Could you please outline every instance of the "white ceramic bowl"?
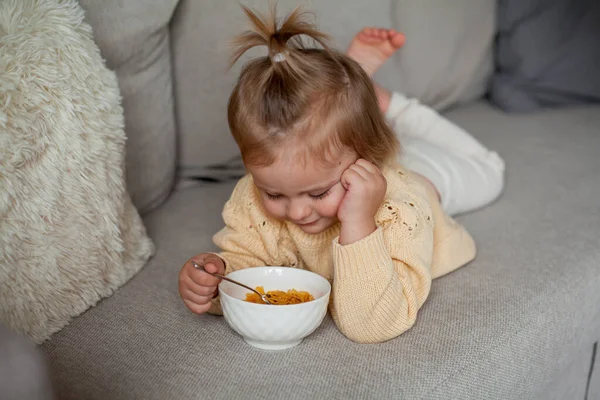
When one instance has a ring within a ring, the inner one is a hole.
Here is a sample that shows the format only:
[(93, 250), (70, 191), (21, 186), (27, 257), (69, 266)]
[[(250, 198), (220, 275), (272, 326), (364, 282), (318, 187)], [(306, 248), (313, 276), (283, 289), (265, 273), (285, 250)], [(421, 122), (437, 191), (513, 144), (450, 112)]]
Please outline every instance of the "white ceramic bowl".
[(315, 300), (304, 303), (288, 305), (269, 305), (252, 303), (244, 301), (246, 295), (249, 291), (237, 285), (224, 281), (219, 284), (219, 290), (224, 317), (232, 329), (241, 335), (248, 344), (258, 348), (270, 350), (279, 350), (294, 347), (318, 328), (327, 312), (331, 286), (327, 280), (319, 275), (308, 271), (295, 268), (270, 266), (249, 268), (233, 272), (227, 276), (251, 287), (263, 286), (266, 291), (295, 289), (299, 291), (307, 291), (312, 294)]

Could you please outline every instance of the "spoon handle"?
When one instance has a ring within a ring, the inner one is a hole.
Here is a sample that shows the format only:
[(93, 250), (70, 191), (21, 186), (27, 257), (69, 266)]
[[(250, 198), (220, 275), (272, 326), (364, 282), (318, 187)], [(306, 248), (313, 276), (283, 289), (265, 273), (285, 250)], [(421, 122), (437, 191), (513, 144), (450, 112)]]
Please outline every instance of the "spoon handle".
[(254, 289), (241, 283), (231, 279), (223, 275), (217, 273), (213, 273), (206, 271), (204, 267), (197, 263), (197, 262), (193, 260), (191, 261), (194, 267), (207, 273), (210, 275), (214, 276), (227, 281), (245, 288), (251, 291), (260, 295), (261, 294)]

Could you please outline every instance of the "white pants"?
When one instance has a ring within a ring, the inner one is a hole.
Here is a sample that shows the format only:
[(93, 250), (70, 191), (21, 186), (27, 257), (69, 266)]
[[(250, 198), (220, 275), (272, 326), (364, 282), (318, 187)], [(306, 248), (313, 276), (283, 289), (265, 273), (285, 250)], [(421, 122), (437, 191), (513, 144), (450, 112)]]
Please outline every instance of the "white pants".
[(455, 215), (478, 209), (494, 201), (503, 191), (505, 164), (498, 154), (487, 149), (469, 134), (428, 107), (420, 104), (415, 100), (410, 100), (395, 92), (392, 96), (386, 116), (400, 140), (402, 152), (398, 160), (406, 167), (430, 180), (440, 194), (442, 206), (448, 214)]

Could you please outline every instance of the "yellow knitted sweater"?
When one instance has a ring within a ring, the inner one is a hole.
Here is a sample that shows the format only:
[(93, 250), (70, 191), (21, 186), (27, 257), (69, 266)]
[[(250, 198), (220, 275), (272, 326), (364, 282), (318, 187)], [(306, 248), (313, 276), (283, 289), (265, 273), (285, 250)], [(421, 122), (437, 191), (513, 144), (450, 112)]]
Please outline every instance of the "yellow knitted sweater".
[[(226, 273), (243, 268), (265, 265), (289, 266), (310, 270), (328, 279), (332, 284), (330, 312), (339, 330), (351, 340), (362, 343), (382, 342), (400, 335), (414, 324), (418, 311), (428, 297), (432, 280), (456, 269), (472, 260), (476, 253), (474, 241), (464, 228), (443, 212), (435, 194), (415, 175), (396, 164), (383, 169), (387, 182), (386, 196), (375, 217), (378, 229), (369, 236), (357, 242), (343, 246), (338, 243), (339, 223), (319, 234), (307, 234), (294, 224), (269, 217), (262, 206), (259, 195), (250, 175), (240, 180), (224, 208), (223, 217), (226, 226), (214, 236), (214, 242), (222, 251), (219, 255), (225, 261)], [(214, 314), (221, 314), (219, 299), (215, 298), (210, 312)]]

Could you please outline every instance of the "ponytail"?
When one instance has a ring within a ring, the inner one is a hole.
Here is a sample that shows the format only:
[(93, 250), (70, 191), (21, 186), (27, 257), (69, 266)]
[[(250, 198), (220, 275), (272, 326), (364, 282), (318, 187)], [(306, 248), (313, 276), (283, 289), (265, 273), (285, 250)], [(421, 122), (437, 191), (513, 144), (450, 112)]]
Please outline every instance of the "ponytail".
[(306, 61), (302, 54), (306, 48), (301, 36), (305, 36), (317, 43), (324, 49), (330, 52), (328, 44), (329, 37), (315, 28), (308, 20), (309, 13), (303, 11), (299, 6), (287, 16), (279, 26), (276, 17), (276, 6), (272, 7), (268, 16), (259, 14), (251, 10), (247, 6), (242, 6), (243, 10), (250, 21), (251, 29), (239, 35), (233, 39), (233, 51), (230, 62), (230, 66), (236, 63), (242, 55), (252, 48), (259, 46), (266, 46), (268, 50), (268, 57), (271, 62), (272, 73), (287, 73), (291, 75), (305, 75), (304, 65)]

